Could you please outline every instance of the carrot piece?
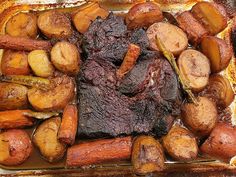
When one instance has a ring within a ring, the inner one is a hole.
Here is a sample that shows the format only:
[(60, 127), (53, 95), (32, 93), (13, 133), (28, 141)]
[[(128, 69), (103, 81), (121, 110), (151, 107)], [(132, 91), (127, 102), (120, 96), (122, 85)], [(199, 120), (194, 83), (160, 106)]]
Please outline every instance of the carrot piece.
[(75, 140), (76, 132), (77, 132), (78, 118), (78, 111), (76, 105), (67, 105), (64, 109), (61, 126), (60, 127), (58, 134), (58, 138), (60, 141), (70, 145), (74, 144)]
[(0, 129), (18, 128), (24, 128), (22, 127), (32, 126), (34, 123), (34, 119), (31, 118), (24, 115), (25, 112), (30, 112), (30, 110), (12, 110), (10, 111), (4, 111), (0, 112)]

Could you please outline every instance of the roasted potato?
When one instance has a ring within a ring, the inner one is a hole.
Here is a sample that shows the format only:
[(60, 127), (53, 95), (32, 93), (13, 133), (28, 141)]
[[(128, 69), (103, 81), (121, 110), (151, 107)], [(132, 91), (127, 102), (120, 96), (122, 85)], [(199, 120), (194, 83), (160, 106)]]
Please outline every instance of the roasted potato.
[(98, 17), (102, 17), (100, 18), (104, 19), (108, 16), (109, 12), (106, 10), (100, 7), (98, 3), (91, 3), (93, 4), (89, 4), (82, 8), (77, 10), (72, 16), (72, 20), (74, 25), (79, 32), (81, 33), (85, 33), (87, 30), (92, 21), (93, 21)]
[(3, 56), (1, 62), (1, 68), (2, 74), (7, 75), (29, 75), (30, 73), (30, 69), (27, 58), (27, 53), (23, 51), (18, 51), (6, 50), (5, 52), (4, 50)]
[(217, 106), (224, 108), (228, 107), (233, 101), (234, 99), (234, 92), (230, 84), (229, 80), (225, 77), (221, 75), (217, 74), (213, 75), (211, 75), (209, 79), (209, 83), (205, 90), (204, 90), (202, 95), (203, 95), (210, 98), (215, 102)]
[(204, 142), (200, 148), (201, 151), (205, 154), (207, 154), (213, 157), (225, 160), (231, 160), (229, 159), (236, 155), (236, 147), (235, 149), (236, 143), (236, 127), (233, 127), (232, 125), (225, 123), (218, 123), (211, 133), (207, 140)]
[(126, 16), (125, 20), (127, 25), (129, 29), (134, 29), (144, 27), (148, 27), (153, 24), (153, 23), (162, 21), (163, 19), (163, 15), (159, 5), (153, 2), (143, 2), (145, 3), (140, 3), (133, 6), (129, 11)]
[(202, 38), (208, 34), (208, 31), (203, 27), (201, 23), (197, 21), (192, 14), (188, 11), (184, 11), (183, 13), (179, 14), (176, 18), (176, 19), (178, 23), (180, 28), (184, 30), (187, 34), (189, 41), (194, 45), (196, 45), (200, 43)]
[(191, 132), (184, 128), (177, 125), (174, 125), (168, 133), (163, 139), (163, 144), (164, 148), (168, 153), (170, 156), (176, 160), (189, 160), (194, 159), (197, 157), (198, 153), (198, 147), (196, 139)]
[(17, 14), (9, 19), (9, 20), (6, 24), (6, 33), (12, 36), (23, 37), (36, 38), (38, 34), (37, 25), (37, 19), (36, 15), (35, 15), (31, 13), (23, 13), (21, 12)]
[(205, 36), (207, 37), (203, 37), (201, 44), (201, 49), (204, 55), (205, 54), (207, 56), (210, 61), (211, 67), (211, 71), (212, 73), (216, 73), (221, 71), (225, 69), (228, 66), (233, 54), (231, 47), (226, 43), (226, 41), (216, 37), (212, 36)]
[(208, 58), (200, 52), (196, 50), (190, 49), (183, 51), (180, 55), (177, 62), (180, 71), (180, 75), (185, 79), (188, 84), (189, 87), (192, 91), (197, 92), (201, 91), (207, 86), (209, 78), (210, 72), (210, 64)]
[(73, 79), (69, 77), (64, 75), (65, 76), (57, 77), (51, 80), (52, 87), (50, 90), (46, 91), (37, 88), (33, 88), (28, 91), (28, 99), (30, 103), (36, 110), (43, 111), (50, 111), (63, 110), (64, 108), (68, 103), (70, 101), (73, 99), (75, 92), (74, 94), (75, 87)]
[(68, 42), (62, 41), (64, 42), (59, 42), (54, 45), (51, 51), (51, 60), (54, 66), (59, 70), (63, 72), (71, 75), (75, 75), (79, 72), (80, 60), (80, 55), (78, 51), (76, 46)]
[(13, 129), (0, 133), (0, 164), (8, 166), (19, 165), (26, 161), (31, 154), (32, 150), (32, 144), (29, 136), (24, 130), (16, 129)]
[(57, 137), (58, 132), (61, 122), (61, 118), (59, 117), (54, 117), (56, 118), (51, 118), (47, 120), (46, 120), (38, 126), (33, 136), (33, 141), (34, 145), (38, 148), (40, 152), (45, 159), (50, 162), (54, 162), (60, 160), (64, 155), (66, 150), (66, 146), (65, 144), (60, 142)]
[(162, 22), (157, 22), (159, 23), (155, 23), (148, 28), (147, 32), (146, 32), (149, 39), (150, 44), (150, 48), (154, 50), (159, 50), (156, 41), (156, 37), (158, 37), (162, 42), (165, 48), (171, 52), (175, 55), (179, 55), (182, 51), (186, 49), (188, 45), (188, 39), (186, 34), (181, 29), (174, 25), (168, 23)]
[(72, 29), (70, 19), (64, 14), (55, 10), (50, 10), (48, 11), (42, 12), (39, 16), (37, 22), (39, 28), (43, 34), (49, 38), (66, 38), (72, 35)]
[(1, 82), (0, 85), (0, 110), (7, 110), (18, 109), (26, 107), (28, 103), (27, 98), (27, 93), (28, 89), (24, 86), (16, 84), (11, 83), (7, 83)]
[(28, 62), (35, 75), (42, 77), (47, 77), (52, 76), (54, 72), (54, 68), (52, 64), (49, 59), (47, 52), (44, 50), (32, 50), (28, 55)]
[(198, 99), (197, 104), (191, 103), (186, 103), (182, 106), (181, 111), (181, 115), (184, 122), (187, 127), (193, 132), (197, 135), (202, 136), (208, 135), (212, 130), (214, 128), (217, 121), (218, 114), (217, 113), (217, 109), (215, 103), (208, 98), (206, 97), (198, 97)]
[(149, 173), (161, 171), (164, 169), (164, 165), (165, 159), (163, 150), (161, 144), (151, 136), (140, 136), (138, 137), (137, 137), (133, 144), (132, 155), (132, 163), (135, 173), (140, 175)]
[(204, 2), (199, 2), (194, 5), (191, 10), (191, 12), (198, 21), (201, 22), (204, 27), (209, 31), (211, 35), (215, 35), (220, 32), (227, 27), (227, 15), (225, 10), (224, 7), (218, 4), (212, 2), (208, 2), (202, 1)]

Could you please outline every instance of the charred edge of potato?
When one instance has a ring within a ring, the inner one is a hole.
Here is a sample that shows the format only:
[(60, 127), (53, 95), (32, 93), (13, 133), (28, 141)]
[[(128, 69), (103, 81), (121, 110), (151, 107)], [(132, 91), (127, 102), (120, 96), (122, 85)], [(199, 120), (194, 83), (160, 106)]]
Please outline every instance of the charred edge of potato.
[(36, 38), (38, 34), (37, 25), (37, 19), (36, 15), (35, 15), (31, 13), (23, 13), (21, 12), (17, 14), (10, 19), (9, 20), (6, 24), (6, 33), (12, 36), (35, 38)]
[(32, 152), (32, 144), (29, 136), (24, 130), (16, 129), (12, 129), (4, 132), (0, 133), (0, 164), (8, 166), (12, 166), (19, 165), (26, 161), (28, 159)]
[(7, 83), (1, 82), (0, 85), (0, 110), (10, 110), (23, 108), (27, 107), (28, 103), (27, 94), (28, 91), (27, 87), (20, 85), (11, 83)]
[(184, 128), (176, 125), (171, 128), (171, 129), (168, 133), (163, 139), (163, 145), (165, 149), (171, 157), (177, 160), (191, 160), (197, 158), (198, 152), (198, 147), (197, 142), (195, 138), (191, 133), (191, 132)]
[(43, 157), (49, 162), (54, 162), (58, 161), (63, 158), (64, 155), (66, 151), (66, 145), (58, 140), (57, 134), (61, 123), (61, 118), (59, 117), (54, 117), (56, 118), (51, 118), (47, 120), (46, 120), (38, 126), (33, 136), (33, 141), (34, 145), (38, 148)]
[(222, 39), (212, 36), (206, 36), (205, 38), (204, 36), (201, 42), (201, 49), (203, 53), (207, 56), (210, 61), (211, 65), (211, 72), (213, 73), (217, 73), (225, 69), (229, 64), (233, 53), (231, 47)]
[(54, 10), (49, 10), (51, 11), (46, 11), (40, 14), (37, 21), (38, 26), (42, 33), (49, 38), (66, 38), (71, 36), (72, 34), (72, 28), (70, 20), (64, 13)]
[(129, 11), (126, 16), (125, 20), (128, 27), (128, 29), (132, 29), (144, 27), (148, 27), (153, 24), (153, 23), (158, 22), (163, 20), (163, 16), (162, 12), (160, 8), (156, 3), (152, 2), (147, 2), (143, 3), (140, 3), (133, 6)]
[(47, 52), (44, 50), (32, 50), (28, 55), (28, 62), (35, 75), (39, 76), (40, 77), (47, 77), (52, 76), (54, 72), (54, 68), (52, 64), (49, 59)]
[(215, 103), (208, 98), (206, 97), (198, 97), (198, 103), (197, 105), (190, 103), (186, 103), (182, 106), (181, 111), (181, 116), (183, 120), (183, 121), (188, 128), (197, 135), (201, 136), (205, 136), (209, 134), (215, 126), (217, 121), (218, 116), (217, 109)]
[(60, 42), (59, 42), (54, 45), (51, 51), (51, 60), (53, 64), (58, 70), (70, 75), (75, 75), (79, 72), (80, 62), (80, 55), (78, 51), (76, 46), (68, 42), (64, 41)]
[(41, 111), (58, 111), (63, 110), (66, 105), (72, 100), (75, 94), (75, 87), (74, 80), (70, 77), (69, 77), (65, 75), (51, 79), (51, 89), (47, 91), (44, 91), (40, 89), (34, 88), (30, 89), (28, 92), (28, 99), (30, 103), (36, 110)]
[(72, 14), (72, 19), (73, 23), (77, 30), (78, 31), (83, 34), (84, 33), (86, 32), (89, 27), (89, 26), (93, 20), (94, 21), (97, 17), (102, 17), (100, 18), (104, 19), (108, 16), (109, 12), (106, 10), (100, 7), (98, 3), (92, 3), (94, 4), (89, 4), (85, 7), (82, 9), (77, 10), (79, 11), (74, 12), (73, 16)]
[(1, 68), (2, 74), (7, 75), (28, 75), (30, 74), (30, 70), (27, 58), (27, 53), (23, 51), (19, 51), (5, 50), (2, 57), (1, 64)]
[(140, 175), (149, 173), (163, 171), (165, 167), (164, 165), (165, 159), (163, 150), (161, 144), (151, 136), (140, 136), (136, 138), (133, 144), (132, 153), (132, 163), (135, 173)]

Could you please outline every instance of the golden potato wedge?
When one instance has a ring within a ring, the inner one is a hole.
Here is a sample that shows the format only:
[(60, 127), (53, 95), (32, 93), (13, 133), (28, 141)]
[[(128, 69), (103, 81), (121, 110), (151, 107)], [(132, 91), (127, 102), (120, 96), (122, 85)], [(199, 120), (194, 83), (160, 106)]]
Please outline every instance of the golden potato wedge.
[(191, 132), (184, 128), (177, 125), (174, 125), (168, 133), (163, 139), (163, 144), (164, 148), (168, 153), (171, 157), (177, 160), (189, 160), (194, 159), (197, 157), (198, 153), (198, 147), (196, 139)]
[(143, 136), (145, 135), (137, 137), (133, 144), (132, 155), (132, 163), (134, 170), (136, 174), (144, 175), (145, 174), (154, 172), (163, 171), (164, 167), (165, 158), (162, 146), (161, 145), (157, 139), (156, 141), (153, 137), (149, 136)]
[(75, 87), (73, 79), (65, 75), (64, 76), (58, 77), (55, 78), (51, 80), (52, 84), (52, 89), (48, 90), (50, 91), (45, 91), (37, 88), (33, 88), (28, 91), (28, 99), (30, 103), (36, 110), (43, 111), (52, 111), (63, 110), (66, 105), (73, 99), (75, 92), (74, 94)]
[(209, 134), (215, 126), (217, 121), (218, 114), (217, 113), (217, 109), (215, 103), (208, 98), (206, 97), (198, 97), (198, 100), (197, 105), (193, 103), (185, 103), (181, 109), (181, 116), (185, 124), (191, 131), (197, 135), (202, 136), (209, 135)]
[(197, 92), (201, 91), (207, 86), (209, 78), (210, 72), (210, 64), (208, 58), (200, 52), (196, 50), (190, 49), (183, 51), (180, 55), (177, 62), (180, 72), (180, 74), (187, 82), (189, 86), (192, 91)]
[(9, 19), (10, 20), (6, 23), (6, 27), (5, 29), (7, 34), (11, 35), (12, 36), (23, 37), (36, 38), (38, 34), (37, 23), (37, 19), (36, 15), (33, 14), (28, 12), (29, 13), (23, 13), (21, 12), (17, 14)]
[(42, 77), (47, 77), (52, 76), (54, 72), (54, 68), (52, 64), (49, 59), (47, 52), (44, 50), (32, 50), (28, 55), (28, 62), (35, 75)]
[(162, 42), (165, 48), (175, 55), (179, 55), (182, 51), (186, 49), (188, 45), (188, 39), (186, 34), (181, 29), (176, 26), (169, 23), (161, 22), (157, 22), (159, 23), (155, 23), (148, 28), (147, 32), (146, 32), (149, 39), (150, 44), (150, 48), (154, 50), (159, 50), (157, 45), (156, 42), (156, 37), (158, 37)]
[(40, 14), (37, 21), (38, 26), (42, 33), (49, 38), (66, 38), (72, 35), (72, 29), (70, 19), (64, 14), (55, 10), (48, 10), (50, 11), (46, 11)]
[(28, 89), (24, 86), (18, 84), (8, 83), (1, 82), (0, 85), (0, 110), (9, 110), (18, 109), (26, 107), (28, 103), (27, 96)]
[(74, 75), (75, 75), (79, 72), (80, 62), (80, 55), (78, 51), (76, 46), (68, 42), (64, 41), (60, 42), (59, 42), (54, 45), (51, 51), (51, 60), (54, 66), (59, 70), (67, 74)]
[(74, 13), (72, 17), (72, 19), (73, 23), (77, 30), (81, 33), (85, 33), (90, 25), (92, 21), (93, 21), (98, 17), (102, 17), (100, 18), (104, 19), (108, 16), (109, 12), (106, 10), (100, 7), (98, 3), (91, 3), (93, 4), (89, 4), (75, 12)]
[(221, 71), (225, 69), (228, 66), (233, 54), (232, 48), (222, 39), (212, 36), (205, 36), (207, 37), (203, 37), (201, 43), (201, 49), (204, 55), (205, 54), (207, 56), (210, 61), (211, 67), (211, 71), (212, 73), (216, 73)]
[(32, 145), (29, 135), (23, 130), (17, 129), (13, 129), (0, 133), (0, 164), (8, 166), (19, 165), (26, 161), (29, 157), (31, 155), (32, 149), (33, 148)]
[(139, 3), (133, 6), (129, 11), (126, 16), (125, 20), (128, 27), (128, 29), (132, 29), (144, 27), (148, 27), (153, 24), (153, 23), (162, 21), (163, 19), (163, 15), (161, 10), (160, 9), (159, 5), (153, 2), (146, 2), (142, 3)]
[(50, 162), (54, 162), (59, 160), (64, 156), (66, 149), (66, 145), (58, 140), (57, 135), (61, 122), (61, 118), (59, 117), (54, 117), (56, 118), (51, 118), (47, 120), (46, 120), (38, 126), (33, 136), (33, 141), (34, 145), (38, 148), (40, 152), (45, 159)]
[(9, 50), (5, 50), (3, 54), (3, 56), (1, 62), (1, 66), (2, 74), (7, 75), (29, 75), (30, 73), (30, 68), (27, 59), (27, 53), (23, 51), (17, 51)]
[(220, 5), (213, 2), (207, 2), (203, 1), (197, 3), (192, 7), (191, 12), (198, 21), (208, 30), (211, 35), (215, 35), (220, 32), (227, 27), (227, 15), (225, 10), (223, 6)]

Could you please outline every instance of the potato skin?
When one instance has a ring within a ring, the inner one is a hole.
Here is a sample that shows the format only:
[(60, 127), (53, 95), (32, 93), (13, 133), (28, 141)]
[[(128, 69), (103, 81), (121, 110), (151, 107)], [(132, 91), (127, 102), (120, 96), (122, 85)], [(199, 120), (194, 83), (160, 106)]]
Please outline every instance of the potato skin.
[(2, 74), (7, 75), (29, 75), (30, 73), (30, 69), (27, 58), (27, 53), (23, 51), (17, 51), (9, 50), (5, 50), (3, 54), (3, 56), (1, 62), (1, 66)]
[(49, 10), (51, 11), (46, 11), (40, 14), (37, 21), (38, 26), (42, 33), (49, 38), (66, 38), (72, 35), (72, 30), (71, 23), (68, 17), (64, 14), (55, 10)]
[(23, 13), (21, 12), (11, 18), (6, 24), (6, 33), (12, 36), (24, 37), (35, 38), (36, 38), (38, 34), (37, 23), (37, 18), (34, 14), (30, 13)]
[(214, 36), (204, 36), (201, 43), (201, 49), (204, 54), (209, 58), (211, 65), (211, 72), (213, 73), (217, 73), (223, 70), (228, 66), (233, 54), (233, 52), (230, 46), (227, 44), (225, 40), (218, 38)]
[(65, 75), (58, 77), (52, 79), (51, 81), (53, 85), (52, 89), (48, 91), (44, 91), (40, 89), (34, 88), (30, 89), (28, 92), (28, 99), (30, 103), (36, 110), (41, 111), (54, 111), (63, 110), (66, 105), (71, 101), (74, 96), (75, 92), (74, 93), (75, 87), (75, 86), (74, 82), (72, 78)]
[(231, 158), (236, 155), (236, 127), (233, 127), (232, 125), (225, 123), (218, 123), (211, 133), (207, 140), (204, 142), (200, 148), (203, 153), (206, 154), (210, 155), (212, 157), (219, 158), (227, 161)]
[(215, 103), (208, 98), (206, 97), (198, 97), (198, 101), (197, 104), (199, 105), (192, 104), (194, 103), (185, 103), (181, 109), (181, 116), (185, 124), (191, 131), (197, 135), (202, 136), (208, 135), (214, 127), (217, 121), (218, 114), (217, 113), (217, 109)]
[(26, 107), (28, 103), (27, 96), (27, 91), (28, 91), (27, 87), (18, 84), (8, 83), (1, 82), (0, 85), (0, 110), (7, 110), (18, 109)]
[(158, 22), (163, 20), (163, 16), (162, 12), (157, 4), (153, 2), (143, 2), (145, 3), (140, 3), (133, 6), (129, 11), (126, 16), (125, 20), (128, 27), (128, 29), (132, 29), (144, 27), (148, 27), (153, 24), (153, 23)]
[(161, 171), (164, 169), (164, 165), (165, 159), (163, 149), (161, 145), (157, 139), (156, 141), (153, 137), (149, 136), (140, 136), (136, 138), (133, 144), (132, 155), (132, 163), (135, 173), (140, 175), (149, 173)]
[(191, 132), (185, 128), (181, 127), (177, 125), (174, 125), (168, 133), (163, 139), (163, 144), (164, 148), (168, 153), (171, 157), (177, 160), (189, 160), (194, 159), (197, 157), (198, 153), (198, 147), (197, 142), (195, 138)]
[[(13, 129), (0, 133), (0, 145), (5, 142), (8, 148), (1, 149), (1, 146), (0, 149), (0, 154), (2, 153), (4, 154), (5, 152), (6, 156), (5, 157), (1, 156), (0, 159), (0, 164), (8, 166), (19, 165), (26, 161), (31, 154), (32, 150), (32, 144), (29, 136), (24, 130), (16, 129)], [(5, 146), (4, 144), (1, 145)]]
[(36, 147), (38, 147), (39, 150), (42, 155), (46, 160), (50, 162), (54, 162), (60, 160), (64, 155), (66, 150), (66, 146), (65, 144), (60, 142), (57, 137), (58, 132), (61, 122), (61, 118), (59, 117), (55, 117), (46, 120), (38, 126), (34, 134), (33, 138), (33, 142)]
[(51, 60), (54, 66), (59, 70), (67, 74), (72, 75), (76, 75), (79, 71), (80, 59), (80, 55), (78, 51), (76, 46), (68, 42), (64, 41), (60, 42), (59, 42), (54, 45), (51, 51)]

